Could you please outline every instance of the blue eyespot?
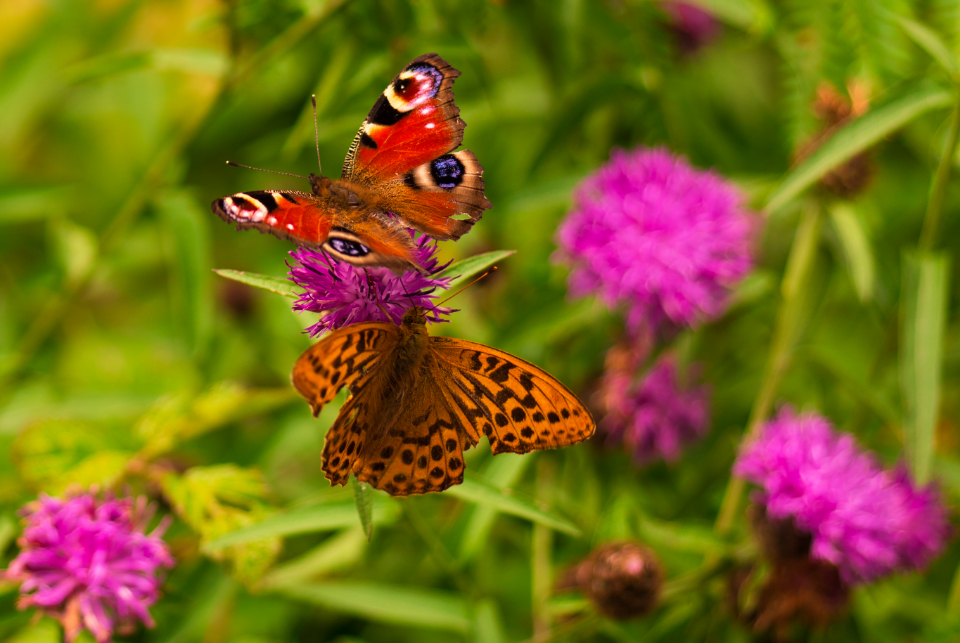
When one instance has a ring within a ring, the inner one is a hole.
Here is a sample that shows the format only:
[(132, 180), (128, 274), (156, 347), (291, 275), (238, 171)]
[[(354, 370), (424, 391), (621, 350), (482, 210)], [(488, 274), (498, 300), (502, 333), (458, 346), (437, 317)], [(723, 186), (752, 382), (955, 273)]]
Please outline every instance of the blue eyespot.
[(454, 156), (449, 154), (439, 157), (431, 162), (431, 174), (437, 186), (446, 189), (451, 189), (456, 187), (462, 182), (465, 171), (464, 167), (460, 160)]
[(331, 249), (340, 254), (352, 257), (360, 257), (365, 256), (370, 253), (369, 249), (363, 245), (355, 241), (338, 238), (330, 238), (327, 243), (330, 245)]

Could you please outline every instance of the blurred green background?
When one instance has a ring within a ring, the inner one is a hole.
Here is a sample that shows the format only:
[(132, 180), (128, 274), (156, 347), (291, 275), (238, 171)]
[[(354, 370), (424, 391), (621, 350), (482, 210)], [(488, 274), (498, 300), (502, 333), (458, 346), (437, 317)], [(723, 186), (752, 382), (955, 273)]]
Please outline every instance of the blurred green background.
[[(952, 503), (960, 487), (957, 428), (960, 348), (956, 290), (960, 194), (948, 173), (956, 167), (960, 10), (954, 1), (708, 0), (718, 33), (695, 48), (664, 4), (640, 0), (424, 0), (397, 2), (366, 0), (9, 0), (0, 4), (0, 436), (0, 542), (8, 559), (16, 554), (17, 508), (40, 492), (61, 493), (70, 483), (114, 485), (148, 494), (179, 517), (167, 537), (179, 562), (153, 612), (158, 626), (130, 639), (167, 642), (380, 641), (733, 641), (764, 640), (731, 619), (721, 574), (703, 562), (733, 556), (749, 540), (741, 511), (726, 535), (713, 530), (739, 440), (751, 414), (765, 416), (777, 401), (818, 409), (890, 463), (905, 459), (920, 479), (938, 478)], [(301, 331), (315, 320), (290, 312), (291, 300), (217, 277), (214, 267), (284, 276), (288, 245), (270, 236), (236, 232), (208, 211), (211, 200), (243, 189), (307, 189), (304, 181), (224, 166), (226, 160), (305, 175), (315, 168), (310, 94), (318, 96), (320, 154), (327, 174), (335, 177), (351, 140), (376, 97), (407, 61), (435, 50), (463, 73), (454, 89), (467, 128), (464, 143), (482, 162), (492, 208), (461, 242), (442, 244), (442, 255), (459, 259), (496, 248), (517, 250), (491, 277), (453, 300), (461, 312), (436, 332), (491, 344), (535, 362), (584, 395), (603, 369), (603, 353), (623, 332), (620, 318), (593, 301), (566, 299), (566, 268), (550, 262), (555, 228), (571, 203), (571, 189), (617, 147), (664, 146), (737, 182), (765, 222), (756, 241), (757, 266), (722, 319), (675, 340), (685, 360), (699, 361), (713, 390), (711, 432), (677, 463), (635, 468), (627, 454), (595, 441), (559, 452), (491, 458), (485, 445), (467, 454), (468, 490), (400, 501), (376, 494), (372, 540), (364, 539), (350, 489), (330, 489), (319, 468), (323, 434), (337, 411), (328, 407), (317, 421), (289, 386), (289, 370), (310, 341)], [(857, 589), (849, 614), (825, 632), (798, 632), (799, 641), (948, 641), (960, 636), (960, 585), (952, 590), (960, 551), (954, 546), (926, 572)], [(597, 616), (576, 594), (555, 596), (553, 580), (601, 542), (630, 536), (654, 547), (668, 572), (663, 606), (645, 619), (620, 624)], [(15, 610), (16, 587), (2, 586), (0, 636), (25, 641), (57, 641), (55, 625)], [(825, 85), (845, 100), (867, 97), (865, 113), (828, 131), (831, 141), (809, 154), (832, 123), (814, 104)], [(864, 150), (871, 181), (839, 195), (819, 180)], [(224, 534), (266, 519), (274, 526), (244, 539), (216, 542)], [(927, 299), (900, 285), (918, 275), (933, 286)]]

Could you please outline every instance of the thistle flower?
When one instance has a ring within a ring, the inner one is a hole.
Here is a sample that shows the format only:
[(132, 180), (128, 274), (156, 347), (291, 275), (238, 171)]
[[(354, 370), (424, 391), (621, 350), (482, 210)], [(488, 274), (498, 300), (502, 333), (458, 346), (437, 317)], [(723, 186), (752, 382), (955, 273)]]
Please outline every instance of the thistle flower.
[(448, 289), (451, 279), (437, 277), (450, 263), (440, 264), (436, 257), (437, 243), (426, 237), (421, 237), (417, 242), (416, 261), (426, 272), (407, 271), (400, 276), (383, 267), (361, 268), (342, 262), (333, 261), (319, 251), (301, 246), (290, 253), (295, 263), (290, 266), (289, 279), (305, 291), (294, 304), (294, 310), (322, 313), (320, 320), (305, 330), (312, 336), (353, 324), (373, 321), (400, 324), (404, 313), (414, 307), (424, 307), (429, 322), (444, 322), (453, 309), (433, 306), (436, 289)]
[(765, 425), (759, 437), (744, 448), (734, 468), (735, 473), (759, 485), (762, 489), (755, 498), (771, 519), (792, 519), (798, 528), (811, 534), (810, 556), (814, 559), (829, 561), (838, 567), (844, 581), (851, 584), (870, 581), (896, 571), (922, 568), (941, 552), (950, 534), (946, 511), (932, 485), (918, 490), (901, 467), (892, 471), (883, 470), (872, 455), (861, 451), (851, 435), (834, 432), (826, 418), (810, 413), (798, 416), (787, 407), (776, 418)]
[(44, 495), (24, 508), (26, 527), (18, 542), (22, 550), (3, 574), (6, 579), (21, 582), (19, 609), (34, 607), (62, 622), (68, 643), (85, 628), (101, 643), (110, 641), (115, 630), (131, 630), (138, 619), (151, 628), (154, 624), (148, 609), (158, 598), (162, 567), (171, 568), (175, 563), (161, 536), (166, 527), (163, 523), (150, 534), (144, 533), (151, 514), (145, 499), (115, 498), (100, 499), (91, 492), (64, 499)]
[(749, 242), (754, 220), (746, 212), (740, 192), (716, 174), (694, 170), (687, 162), (662, 149), (640, 149), (629, 152), (614, 151), (609, 162), (583, 181), (574, 193), (575, 205), (557, 231), (558, 259), (573, 265), (568, 284), (571, 294), (578, 297), (595, 292), (608, 307), (625, 306), (628, 325), (632, 332), (645, 325), (655, 330), (667, 323), (679, 326), (693, 326), (722, 314), (726, 304), (728, 289), (741, 279), (751, 267)]
[(559, 583), (561, 589), (579, 589), (592, 602), (599, 612), (611, 618), (621, 620), (641, 617), (648, 613), (656, 606), (663, 581), (663, 571), (660, 563), (653, 551), (642, 545), (631, 542), (613, 542), (602, 545), (576, 566), (567, 571)]
[(615, 421), (607, 423), (601, 422), (613, 441), (621, 441), (631, 450), (637, 463), (645, 463), (660, 457), (673, 462), (680, 456), (683, 446), (701, 437), (708, 427), (709, 417), (709, 387), (681, 388), (678, 384), (676, 367), (673, 360), (668, 357), (656, 363), (643, 378), (634, 391), (625, 396), (621, 403), (618, 413), (610, 416)]

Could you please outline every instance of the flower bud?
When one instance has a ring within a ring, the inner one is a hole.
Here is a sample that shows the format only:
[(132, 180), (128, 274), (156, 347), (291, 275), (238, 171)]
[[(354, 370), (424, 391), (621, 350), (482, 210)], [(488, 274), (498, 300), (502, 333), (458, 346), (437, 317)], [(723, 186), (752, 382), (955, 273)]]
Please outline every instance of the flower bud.
[(568, 573), (566, 585), (576, 586), (591, 601), (600, 613), (613, 619), (623, 620), (641, 617), (650, 612), (656, 605), (663, 580), (662, 568), (653, 551), (648, 548), (633, 542), (612, 542), (599, 547)]

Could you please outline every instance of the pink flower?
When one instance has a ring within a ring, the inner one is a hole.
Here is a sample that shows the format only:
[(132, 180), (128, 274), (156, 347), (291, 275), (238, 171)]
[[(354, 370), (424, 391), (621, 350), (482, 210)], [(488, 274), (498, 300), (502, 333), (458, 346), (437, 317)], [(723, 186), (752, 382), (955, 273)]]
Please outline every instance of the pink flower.
[(100, 499), (92, 492), (65, 499), (43, 496), (24, 508), (26, 526), (19, 542), (22, 550), (3, 574), (8, 580), (21, 581), (19, 609), (35, 607), (62, 622), (68, 643), (84, 629), (90, 631), (99, 643), (109, 642), (115, 630), (130, 628), (138, 619), (151, 628), (154, 624), (148, 609), (158, 598), (161, 579), (160, 567), (170, 568), (175, 564), (161, 535), (165, 528), (164, 523), (150, 534), (143, 533), (151, 514), (144, 498)]
[(568, 286), (574, 297), (594, 293), (610, 307), (625, 306), (628, 326), (634, 331), (644, 325), (654, 330), (665, 323), (690, 327), (720, 315), (725, 309), (728, 290), (752, 268), (749, 244), (754, 221), (745, 209), (740, 191), (715, 174), (692, 169), (685, 161), (662, 149), (639, 149), (628, 152), (615, 150), (609, 162), (583, 181), (575, 193), (575, 205), (557, 231), (558, 258), (573, 266)]
[(417, 262), (427, 273), (423, 274), (412, 270), (399, 275), (383, 267), (359, 268), (344, 262), (334, 261), (315, 249), (300, 247), (290, 253), (295, 262), (290, 268), (289, 279), (305, 290), (294, 304), (294, 310), (322, 313), (320, 320), (305, 331), (314, 336), (352, 324), (375, 321), (380, 322), (391, 321), (399, 326), (405, 312), (414, 307), (424, 307), (428, 322), (443, 322), (453, 309), (445, 307), (436, 307), (433, 303), (437, 289), (446, 289), (452, 279), (437, 276), (450, 264), (438, 264), (436, 242), (426, 237), (418, 239)]
[(812, 413), (797, 416), (791, 408), (784, 408), (777, 418), (766, 423), (757, 439), (745, 446), (733, 471), (763, 488), (756, 497), (773, 519), (793, 518), (796, 526), (812, 535), (811, 557), (828, 561), (837, 566), (847, 583), (867, 582), (896, 571), (922, 568), (941, 553), (951, 532), (946, 511), (934, 487), (916, 488), (902, 467), (889, 472), (881, 468), (872, 454), (861, 451), (851, 435), (836, 432), (825, 418)]
[(705, 387), (682, 388), (678, 385), (676, 367), (671, 359), (667, 358), (659, 361), (644, 377), (634, 390), (623, 388), (623, 397), (616, 412), (610, 416), (611, 420), (605, 427), (613, 440), (621, 441), (633, 452), (636, 463), (645, 463), (661, 457), (669, 462), (678, 459), (684, 446), (700, 438), (709, 426), (709, 389)]

